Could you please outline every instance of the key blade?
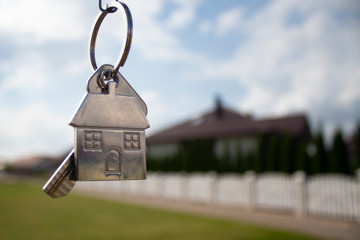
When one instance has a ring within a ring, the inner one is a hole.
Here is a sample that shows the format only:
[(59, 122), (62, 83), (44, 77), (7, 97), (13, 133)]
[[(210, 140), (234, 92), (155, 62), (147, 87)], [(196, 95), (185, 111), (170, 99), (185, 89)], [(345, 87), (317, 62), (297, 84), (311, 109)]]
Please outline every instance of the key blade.
[(72, 150), (61, 164), (49, 179), (45, 185), (43, 187), (43, 191), (51, 197), (54, 198), (58, 198), (64, 196), (66, 196), (71, 190), (75, 184), (75, 181), (71, 180), (72, 178), (73, 171), (75, 170), (74, 155), (74, 150)]

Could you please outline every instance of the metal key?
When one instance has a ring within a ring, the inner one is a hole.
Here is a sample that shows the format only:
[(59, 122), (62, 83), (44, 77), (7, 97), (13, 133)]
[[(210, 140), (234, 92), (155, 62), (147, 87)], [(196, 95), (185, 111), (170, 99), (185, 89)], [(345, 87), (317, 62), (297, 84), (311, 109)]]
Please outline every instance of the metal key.
[(72, 150), (65, 159), (55, 172), (53, 174), (44, 186), (43, 191), (50, 196), (50, 197), (55, 198), (61, 197), (67, 195), (71, 190), (75, 184), (75, 182), (71, 179), (74, 172), (74, 151)]

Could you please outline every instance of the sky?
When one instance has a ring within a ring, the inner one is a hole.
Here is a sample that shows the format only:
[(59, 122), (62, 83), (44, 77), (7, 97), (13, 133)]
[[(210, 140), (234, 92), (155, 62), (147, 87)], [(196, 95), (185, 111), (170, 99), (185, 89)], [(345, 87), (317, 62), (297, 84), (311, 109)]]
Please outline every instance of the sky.
[[(131, 49), (127, 60), (120, 72), (148, 105), (149, 135), (167, 127), (210, 110), (214, 107), (214, 99), (220, 95), (224, 105), (241, 113), (252, 114), (254, 118), (275, 117), (290, 114), (305, 113), (313, 130), (323, 129), (329, 138), (336, 128), (340, 128), (350, 135), (360, 118), (360, 0), (328, 0), (306, 1), (284, 0), (264, 1), (224, 0), (220, 1), (208, 0), (126, 0), (132, 14), (134, 28)], [(40, 154), (57, 155), (69, 150), (73, 145), (74, 131), (68, 124), (86, 92), (86, 82), (94, 72), (89, 62), (89, 38), (95, 21), (99, 12), (98, 1), (80, 0), (31, 0), (1, 0), (0, 8), (0, 161), (10, 161), (28, 155)], [(125, 28), (121, 11), (106, 17), (100, 29), (96, 47), (97, 65), (108, 64), (114, 65), (122, 46)]]

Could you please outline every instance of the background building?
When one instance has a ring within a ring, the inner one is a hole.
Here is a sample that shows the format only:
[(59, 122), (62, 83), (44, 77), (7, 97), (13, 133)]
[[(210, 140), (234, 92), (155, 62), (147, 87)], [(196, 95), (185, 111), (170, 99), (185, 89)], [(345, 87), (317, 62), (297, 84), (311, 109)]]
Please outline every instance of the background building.
[[(187, 120), (181, 123), (151, 135), (147, 138), (148, 150), (148, 165), (149, 169), (197, 171), (206, 171), (213, 170), (221, 172), (226, 171), (237, 171), (241, 172), (249, 169), (253, 169), (257, 171), (278, 170), (289, 172), (295, 171), (299, 164), (295, 164), (294, 158), (290, 156), (292, 151), (298, 152), (303, 142), (308, 142), (311, 138), (307, 120), (305, 114), (291, 115), (281, 117), (261, 119), (256, 119), (249, 115), (244, 115), (236, 112), (223, 106), (221, 100), (217, 99), (214, 109), (196, 118)], [(285, 154), (286, 156), (280, 157)]]

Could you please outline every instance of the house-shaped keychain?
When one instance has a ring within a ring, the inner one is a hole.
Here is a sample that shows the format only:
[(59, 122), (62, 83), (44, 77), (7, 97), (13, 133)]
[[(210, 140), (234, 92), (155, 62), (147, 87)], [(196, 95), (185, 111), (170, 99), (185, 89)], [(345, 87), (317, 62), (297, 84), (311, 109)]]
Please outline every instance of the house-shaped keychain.
[(111, 71), (115, 68), (110, 65), (105, 64), (98, 68), (89, 80), (87, 86), (87, 92), (80, 105), (71, 120), (70, 125), (74, 127), (75, 131), (75, 137), (74, 148), (44, 186), (43, 189), (49, 196), (56, 198), (67, 195), (73, 187), (76, 181), (109, 180), (130, 180), (135, 179), (139, 180), (146, 179), (146, 154), (145, 129), (149, 128), (149, 124), (146, 118), (147, 112), (147, 108), (145, 103), (120, 73), (118, 72), (115, 78), (117, 81), (108, 81), (106, 93), (98, 84), (98, 80), (102, 72)]
[[(95, 71), (88, 81), (86, 94), (70, 123), (75, 128), (75, 140), (73, 149), (43, 187), (43, 191), (53, 198), (57, 198), (68, 194), (77, 181), (146, 179), (146, 158), (145, 129), (149, 128), (149, 124), (146, 118), (147, 112), (146, 104), (118, 71), (124, 64), (130, 49), (132, 34), (132, 20), (130, 12), (126, 4), (116, 1), (111, 1), (99, 14), (94, 26), (90, 41), (90, 61)], [(105, 64), (98, 68), (95, 59), (95, 44), (100, 25), (107, 14), (116, 12), (118, 9), (122, 9), (124, 14), (127, 27), (127, 35), (122, 52), (115, 67)]]
[(115, 90), (116, 88), (116, 82), (108, 82), (108, 94), (88, 92), (70, 123), (75, 129), (74, 157), (75, 159), (75, 179), (80, 181), (89, 180), (110, 180), (133, 179), (146, 179), (145, 142), (145, 130), (149, 125), (144, 112), (137, 97), (133, 95), (117, 95)]

